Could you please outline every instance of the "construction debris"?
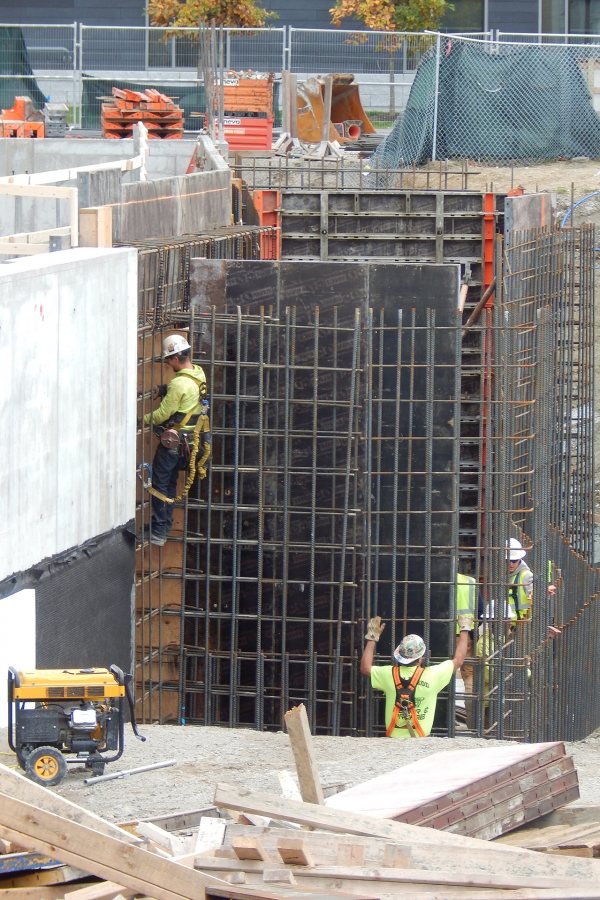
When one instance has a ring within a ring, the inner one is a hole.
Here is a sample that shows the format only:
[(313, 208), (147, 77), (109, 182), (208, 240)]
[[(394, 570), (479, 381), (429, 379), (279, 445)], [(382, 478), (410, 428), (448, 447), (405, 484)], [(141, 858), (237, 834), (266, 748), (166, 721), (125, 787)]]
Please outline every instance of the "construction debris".
[[(133, 895), (168, 900), (222, 897), (240, 900), (257, 896), (269, 900), (347, 897), (371, 900), (417, 895), (421, 898), (498, 897), (513, 899), (600, 898), (600, 861), (589, 858), (600, 835), (600, 811), (588, 810), (582, 818), (565, 819), (566, 811), (552, 813), (558, 820), (525, 841), (542, 846), (544, 829), (556, 843), (560, 829), (567, 844), (541, 856), (533, 850), (451, 833), (458, 812), (471, 826), (477, 817), (470, 806), (479, 806), (485, 816), (491, 795), (501, 809), (505, 800), (520, 810), (520, 798), (537, 792), (539, 808), (543, 808), (549, 783), (577, 780), (563, 744), (518, 745), (438, 753), (422, 759), (420, 779), (411, 765), (340, 794), (324, 803), (306, 711), (302, 704), (284, 715), (303, 796), (313, 797), (313, 802), (302, 801), (295, 787), (282, 798), (218, 784), (213, 807), (117, 827), (0, 765), (0, 836), (5, 853), (13, 851), (14, 859), (0, 866), (0, 887), (27, 888), (29, 900), (62, 898), (75, 889), (73, 900), (109, 900)], [(400, 796), (405, 817), (430, 825), (435, 806), (439, 813), (432, 828), (381, 817), (397, 810), (393, 796)], [(387, 794), (376, 790), (368, 813), (358, 807), (357, 797), (372, 796), (373, 785), (388, 778)], [(565, 861), (555, 850), (576, 851)], [(562, 791), (549, 792), (556, 803)], [(513, 829), (514, 817), (506, 816)]]
[(112, 139), (132, 138), (135, 123), (142, 122), (147, 129), (149, 139), (182, 139), (184, 128), (183, 110), (174, 103), (173, 99), (150, 87), (143, 92), (112, 87), (113, 98), (105, 98), (101, 108), (101, 120), (103, 137)]

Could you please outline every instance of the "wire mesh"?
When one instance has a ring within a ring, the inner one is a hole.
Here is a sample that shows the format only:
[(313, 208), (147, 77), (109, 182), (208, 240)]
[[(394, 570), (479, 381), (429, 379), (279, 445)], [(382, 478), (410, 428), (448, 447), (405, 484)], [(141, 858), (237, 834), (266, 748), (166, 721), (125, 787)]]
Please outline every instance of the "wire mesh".
[(321, 30), (289, 27), (289, 68), (291, 72), (306, 73), (351, 72), (356, 75), (369, 74), (393, 76), (397, 73), (414, 72), (423, 56), (435, 43), (435, 37), (428, 34), (396, 32)]
[(478, 41), (439, 35), (437, 46), (424, 55), (417, 71), (405, 112), (373, 156), (374, 165), (396, 167), (413, 163), (422, 164), (431, 159), (466, 159), (496, 163), (535, 161), (600, 155), (600, 121), (595, 106), (596, 71), (600, 63), (600, 44), (549, 45)]

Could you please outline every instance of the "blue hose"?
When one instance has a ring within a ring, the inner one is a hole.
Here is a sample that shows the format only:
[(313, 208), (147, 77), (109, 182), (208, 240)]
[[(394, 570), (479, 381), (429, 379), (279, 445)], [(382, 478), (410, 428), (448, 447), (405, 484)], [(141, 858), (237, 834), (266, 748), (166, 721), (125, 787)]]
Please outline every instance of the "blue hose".
[(560, 225), (561, 228), (565, 227), (573, 211), (582, 204), (594, 197), (600, 195), (600, 191), (595, 191), (579, 200), (570, 207), (569, 207), (564, 215)]

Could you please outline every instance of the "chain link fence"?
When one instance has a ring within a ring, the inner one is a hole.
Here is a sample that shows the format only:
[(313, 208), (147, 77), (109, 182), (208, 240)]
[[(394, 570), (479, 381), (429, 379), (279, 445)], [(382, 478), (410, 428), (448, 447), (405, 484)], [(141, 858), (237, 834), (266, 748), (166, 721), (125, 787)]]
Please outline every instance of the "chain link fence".
[(373, 157), (377, 165), (395, 168), (441, 159), (469, 160), (491, 163), (537, 162), (585, 156), (595, 158), (600, 156), (600, 49), (600, 44), (528, 44), (485, 41), (438, 35), (436, 45), (422, 59), (415, 77), (405, 112)]
[[(485, 32), (477, 36), (399, 33), (282, 27), (257, 29), (224, 28), (223, 59), (224, 70), (274, 72), (277, 87), (280, 72), (287, 69), (300, 77), (351, 72), (360, 89), (362, 105), (376, 128), (393, 128), (373, 159), (375, 167), (396, 169), (442, 159), (497, 163), (534, 162), (579, 156), (600, 157), (600, 36), (536, 35)], [(201, 119), (188, 120), (191, 111), (203, 113), (202, 65), (196, 28), (178, 28), (86, 26), (75, 23), (62, 25), (0, 26), (0, 98), (5, 109), (11, 107), (16, 95), (27, 94), (40, 106), (45, 98), (65, 102), (71, 109), (71, 123), (86, 128), (97, 127), (100, 97), (115, 84), (141, 89), (152, 85), (177, 98), (186, 111), (188, 129), (199, 128)]]

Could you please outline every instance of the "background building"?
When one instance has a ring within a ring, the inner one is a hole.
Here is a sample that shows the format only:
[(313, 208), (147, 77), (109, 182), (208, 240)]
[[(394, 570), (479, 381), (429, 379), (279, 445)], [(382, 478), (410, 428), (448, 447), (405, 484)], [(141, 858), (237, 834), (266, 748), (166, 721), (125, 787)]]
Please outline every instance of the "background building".
[[(600, 4), (595, 0), (454, 0), (454, 10), (445, 17), (444, 29), (481, 31), (493, 29), (510, 32), (592, 34), (600, 33)], [(13, 0), (0, 0), (0, 19), (5, 24), (65, 24), (75, 21), (90, 25), (143, 26), (147, 20), (141, 0), (122, 0), (117, 5), (104, 0), (91, 4), (86, 0), (56, 0), (52, 4), (39, 1), (22, 5), (14, 4)], [(301, 5), (291, 0), (264, 0), (264, 6), (279, 15), (274, 24), (303, 28), (332, 28), (329, 11), (334, 0), (306, 0)]]

